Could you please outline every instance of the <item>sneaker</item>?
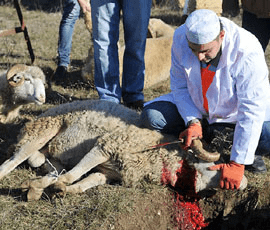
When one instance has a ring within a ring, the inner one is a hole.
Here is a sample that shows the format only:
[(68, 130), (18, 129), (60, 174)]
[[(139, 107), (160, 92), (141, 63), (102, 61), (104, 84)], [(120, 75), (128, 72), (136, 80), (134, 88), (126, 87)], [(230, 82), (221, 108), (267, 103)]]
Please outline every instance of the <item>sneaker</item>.
[(52, 81), (54, 81), (56, 85), (59, 85), (63, 84), (64, 81), (66, 81), (67, 67), (65, 66), (58, 66), (54, 74)]
[(142, 111), (144, 105), (144, 101), (143, 100), (140, 100), (132, 102), (128, 103), (125, 103), (124, 105), (129, 108), (132, 109), (133, 109), (140, 112), (141, 111)]
[(252, 165), (247, 165), (246, 164), (245, 169), (249, 171), (257, 174), (262, 173), (266, 173), (267, 171), (267, 169), (263, 159), (262, 156), (258, 155), (255, 155), (255, 157), (254, 161)]

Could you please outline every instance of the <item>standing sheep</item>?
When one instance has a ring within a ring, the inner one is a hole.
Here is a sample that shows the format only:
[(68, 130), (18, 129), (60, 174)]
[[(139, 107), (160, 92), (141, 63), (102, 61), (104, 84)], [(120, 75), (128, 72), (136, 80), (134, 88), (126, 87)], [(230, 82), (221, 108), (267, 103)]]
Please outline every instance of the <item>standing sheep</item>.
[[(28, 200), (35, 200), (39, 199), (44, 189), (53, 183), (64, 191), (71, 193), (80, 193), (91, 187), (119, 180), (124, 186), (139, 186), (141, 181), (145, 179), (152, 182), (160, 183), (162, 171), (165, 167), (172, 172), (171, 183), (175, 183), (177, 179), (177, 170), (186, 154), (178, 145), (171, 145), (164, 148), (148, 148), (157, 144), (174, 141), (174, 137), (161, 134), (161, 133), (140, 127), (139, 114), (121, 105), (111, 102), (96, 100), (86, 100), (61, 105), (51, 109), (40, 116), (37, 120), (27, 123), (22, 130), (18, 143), (15, 147), (14, 155), (0, 166), (0, 180), (26, 159), (33, 166), (38, 167), (45, 162), (45, 156), (53, 161), (58, 160), (67, 169), (72, 168), (67, 173), (56, 176), (64, 168), (59, 168), (57, 173), (51, 173), (39, 179), (30, 180), (23, 183), (22, 188), (28, 190)], [(190, 165), (196, 169), (196, 192), (204, 189), (218, 186), (219, 171), (208, 171), (207, 167), (214, 164), (188, 157)], [(81, 181), (80, 178), (91, 171), (93, 172)]]
[(39, 105), (45, 103), (45, 76), (43, 72), (39, 67), (33, 66), (29, 66), (21, 64), (17, 64), (12, 67), (7, 71), (0, 73), (0, 123), (8, 123), (15, 119), (18, 115), (21, 106), (27, 104), (31, 103), (35, 103)]

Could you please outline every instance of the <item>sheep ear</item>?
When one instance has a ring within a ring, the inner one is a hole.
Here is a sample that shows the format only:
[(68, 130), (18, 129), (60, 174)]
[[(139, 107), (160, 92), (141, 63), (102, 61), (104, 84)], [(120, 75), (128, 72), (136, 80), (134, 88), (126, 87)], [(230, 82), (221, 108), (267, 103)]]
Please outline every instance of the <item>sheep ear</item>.
[(21, 64), (17, 64), (13, 66), (8, 70), (8, 71), (6, 75), (7, 80), (12, 87), (16, 87), (23, 84), (24, 80), (24, 77), (21, 78), (20, 81), (15, 82), (12, 78), (18, 73), (25, 72), (29, 67), (27, 65)]
[(149, 23), (147, 34), (147, 38), (156, 38), (157, 37), (155, 32)]

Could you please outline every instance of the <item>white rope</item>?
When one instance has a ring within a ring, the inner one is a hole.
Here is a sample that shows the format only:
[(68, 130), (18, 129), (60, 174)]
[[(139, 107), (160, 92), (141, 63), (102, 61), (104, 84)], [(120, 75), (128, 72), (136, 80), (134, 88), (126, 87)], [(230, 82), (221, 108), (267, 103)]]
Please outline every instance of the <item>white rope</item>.
[(57, 170), (53, 165), (48, 159), (46, 159), (47, 163), (53, 168), (53, 171), (49, 173), (49, 176), (55, 177), (58, 178), (58, 177), (66, 172), (66, 171), (64, 168), (60, 173), (60, 175)]

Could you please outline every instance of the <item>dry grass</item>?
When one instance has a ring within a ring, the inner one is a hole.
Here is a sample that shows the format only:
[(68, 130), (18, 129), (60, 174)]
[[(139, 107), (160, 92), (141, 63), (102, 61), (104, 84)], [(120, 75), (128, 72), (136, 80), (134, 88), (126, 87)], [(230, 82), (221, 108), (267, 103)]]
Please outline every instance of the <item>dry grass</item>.
[[(125, 188), (120, 186), (114, 186), (108, 185), (91, 189), (84, 194), (70, 195), (64, 198), (51, 198), (45, 193), (40, 201), (29, 203), (25, 201), (25, 194), (20, 190), (20, 185), (24, 180), (37, 176), (41, 172), (32, 169), (24, 164), (11, 173), (0, 182), (0, 229), (94, 229), (175, 229), (172, 220), (172, 192), (160, 186), (146, 184), (142, 189)], [(5, 154), (8, 146), (16, 141), (15, 135), (25, 121), (33, 118), (50, 107), (56, 104), (68, 102), (75, 99), (98, 98), (93, 85), (81, 82), (80, 71), (88, 54), (88, 50), (91, 44), (90, 36), (84, 25), (83, 19), (79, 19), (76, 23), (71, 56), (70, 74), (71, 84), (64, 87), (52, 85), (52, 89), (48, 93), (48, 99), (46, 105), (40, 107), (33, 105), (24, 107), (22, 114), (25, 120), (19, 120), (16, 124), (5, 127), (0, 125), (0, 146), (1, 164), (6, 157)], [(58, 29), (61, 18), (61, 13), (48, 13), (41, 11), (28, 11), (23, 8), (23, 13), (29, 33), (36, 58), (35, 64), (41, 67), (49, 79), (56, 67)], [(29, 54), (22, 34), (0, 38), (0, 69), (5, 69), (16, 63), (23, 63), (30, 64)], [(256, 175), (246, 172), (250, 186), (257, 187), (260, 195), (257, 208), (264, 208), (268, 206), (270, 200), (268, 188), (270, 172), (263, 175)], [(19, 25), (15, 11), (12, 7), (0, 6), (0, 30), (12, 28)], [(152, 16), (160, 18), (174, 26), (180, 25), (180, 13), (164, 7), (153, 9)], [(145, 99), (150, 100), (169, 91), (169, 81), (165, 81), (145, 91)], [(269, 45), (266, 54), (268, 66), (270, 66), (270, 48)], [(239, 25), (241, 21), (240, 16), (234, 19)], [(268, 168), (270, 168), (269, 158), (265, 158)]]
[[(0, 213), (0, 229), (173, 229), (171, 207), (171, 192), (162, 187), (145, 185), (144, 189), (137, 190), (132, 188), (127, 189), (120, 186), (106, 186), (94, 188), (83, 194), (68, 196), (64, 198), (51, 198), (45, 193), (40, 201), (31, 203), (25, 202), (27, 196), (20, 190), (20, 185), (25, 179), (36, 177), (40, 171), (34, 171), (25, 164), (23, 164), (0, 182), (0, 209), (4, 210)], [(19, 121), (17, 125), (7, 127), (3, 135), (4, 130), (0, 130), (1, 138), (5, 136), (0, 144), (0, 154), (4, 154), (9, 145), (16, 141), (14, 136), (25, 121), (33, 118), (50, 107), (56, 104), (68, 102), (76, 99), (97, 98), (97, 94), (91, 84), (81, 83), (80, 70), (88, 54), (88, 50), (91, 45), (90, 34), (85, 28), (84, 22), (82, 17), (76, 22), (71, 55), (71, 64), (69, 70), (72, 83), (65, 87), (52, 85), (52, 89), (48, 93), (48, 99), (46, 105), (40, 107), (35, 105), (25, 106), (21, 114), (26, 120)], [(23, 14), (28, 30), (35, 56), (35, 64), (41, 67), (49, 79), (56, 67), (58, 30), (61, 18), (61, 13), (48, 13), (41, 11), (28, 11), (23, 8)], [(5, 69), (16, 63), (22, 63), (31, 64), (27, 48), (22, 34), (0, 38), (0, 69)], [(19, 25), (15, 11), (12, 7), (0, 6), (0, 30), (13, 28)], [(165, 82), (152, 93), (149, 91), (145, 93), (148, 100), (168, 90), (169, 84)], [(167, 205), (160, 207), (160, 199)], [(6, 158), (2, 155), (0, 164)]]

